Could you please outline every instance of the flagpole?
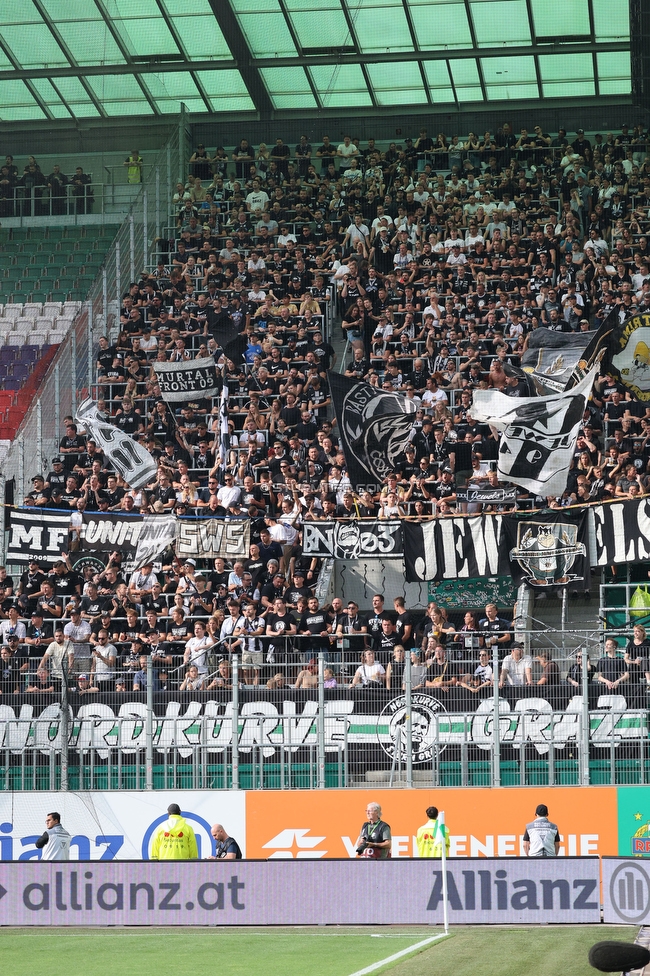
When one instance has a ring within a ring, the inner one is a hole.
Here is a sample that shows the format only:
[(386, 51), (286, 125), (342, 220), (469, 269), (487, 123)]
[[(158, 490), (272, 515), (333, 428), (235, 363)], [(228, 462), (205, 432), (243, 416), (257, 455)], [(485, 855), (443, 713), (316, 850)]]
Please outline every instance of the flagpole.
[(445, 935), (449, 934), (448, 901), (448, 890), (446, 864), (446, 839), (445, 816), (444, 811), (440, 811), (437, 818), (438, 828), (442, 836), (441, 854), (442, 872), (443, 913), (443, 922)]

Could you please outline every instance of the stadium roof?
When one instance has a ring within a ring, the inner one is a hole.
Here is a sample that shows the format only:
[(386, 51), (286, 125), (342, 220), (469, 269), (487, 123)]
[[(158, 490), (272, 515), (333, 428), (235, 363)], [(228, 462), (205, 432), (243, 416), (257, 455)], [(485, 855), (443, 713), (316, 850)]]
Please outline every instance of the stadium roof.
[(630, 96), (630, 39), (628, 0), (257, 0), (1, 0), (0, 15), (0, 121), (161, 116), (178, 112), (182, 101), (190, 113), (282, 113), (293, 110), (426, 108), (512, 101)]

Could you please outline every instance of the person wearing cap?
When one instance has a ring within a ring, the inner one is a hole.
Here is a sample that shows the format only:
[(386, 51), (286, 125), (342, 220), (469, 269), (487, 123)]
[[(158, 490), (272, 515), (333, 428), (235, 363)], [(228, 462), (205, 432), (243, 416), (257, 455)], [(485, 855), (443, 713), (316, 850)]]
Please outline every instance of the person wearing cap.
[(140, 569), (133, 572), (129, 581), (128, 588), (128, 595), (132, 602), (136, 604), (141, 604), (144, 596), (151, 593), (157, 578), (153, 570), (153, 562), (148, 560)]
[(503, 659), (499, 680), (499, 688), (506, 686), (518, 688), (532, 685), (532, 658), (528, 655), (524, 655), (524, 647), (520, 642), (512, 645), (511, 652)]
[(91, 634), (91, 626), (89, 622), (81, 617), (81, 612), (79, 606), (74, 606), (70, 612), (70, 621), (64, 625), (64, 635), (75, 644), (85, 644), (89, 642)]
[(48, 505), (50, 494), (46, 487), (43, 475), (37, 475), (32, 478), (32, 491), (25, 496), (24, 505), (46, 506)]
[(91, 683), (88, 673), (82, 673), (78, 675), (76, 691), (80, 695), (85, 695), (89, 693), (97, 693), (100, 689), (95, 685)]

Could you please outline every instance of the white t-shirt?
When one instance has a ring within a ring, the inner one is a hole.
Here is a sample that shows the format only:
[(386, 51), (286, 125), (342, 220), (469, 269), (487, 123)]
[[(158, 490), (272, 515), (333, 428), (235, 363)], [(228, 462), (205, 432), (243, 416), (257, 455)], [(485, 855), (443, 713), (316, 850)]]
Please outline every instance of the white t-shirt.
[(380, 663), (376, 662), (372, 665), (362, 664), (357, 670), (354, 677), (359, 676), (362, 685), (367, 686), (370, 681), (374, 681), (380, 683), (381, 676), (385, 675), (385, 669)]

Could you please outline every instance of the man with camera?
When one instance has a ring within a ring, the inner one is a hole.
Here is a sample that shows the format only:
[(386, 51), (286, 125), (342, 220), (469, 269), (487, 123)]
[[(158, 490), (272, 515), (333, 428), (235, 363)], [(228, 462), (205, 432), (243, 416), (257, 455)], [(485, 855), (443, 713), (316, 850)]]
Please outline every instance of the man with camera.
[(374, 859), (386, 859), (390, 858), (391, 834), (390, 826), (381, 819), (381, 806), (375, 802), (369, 802), (366, 809), (367, 820), (363, 825), (355, 845), (357, 856)]

